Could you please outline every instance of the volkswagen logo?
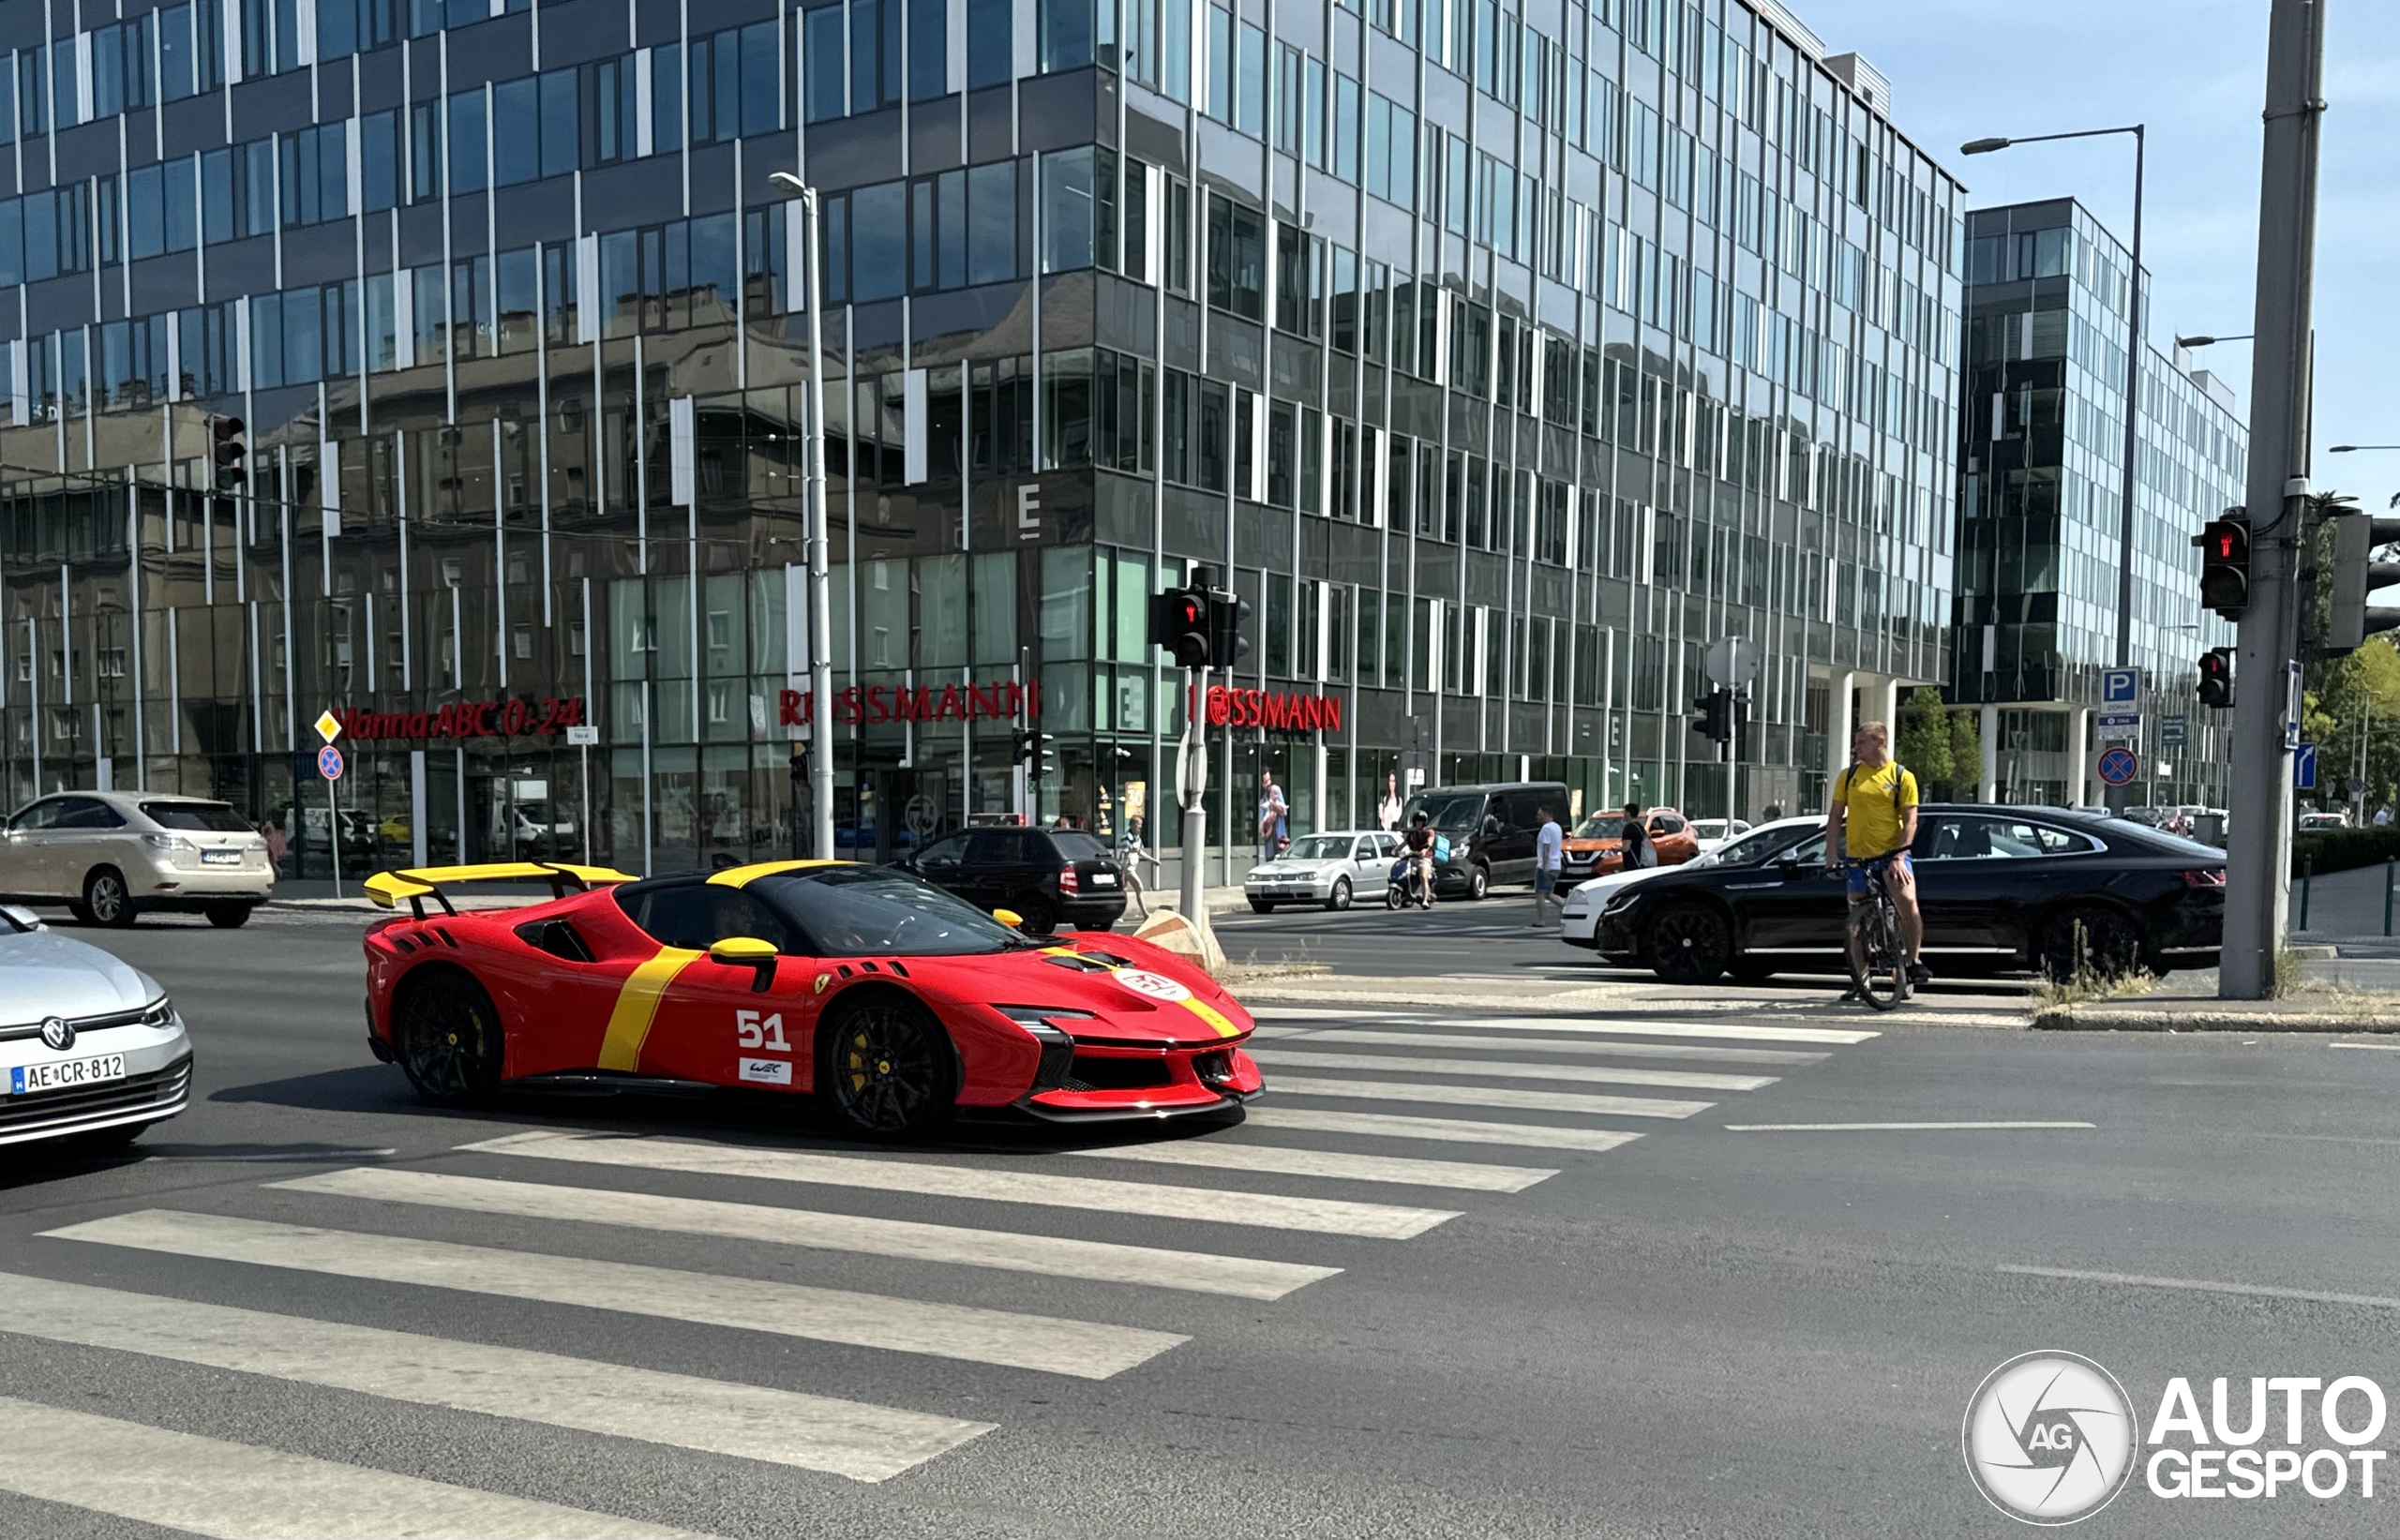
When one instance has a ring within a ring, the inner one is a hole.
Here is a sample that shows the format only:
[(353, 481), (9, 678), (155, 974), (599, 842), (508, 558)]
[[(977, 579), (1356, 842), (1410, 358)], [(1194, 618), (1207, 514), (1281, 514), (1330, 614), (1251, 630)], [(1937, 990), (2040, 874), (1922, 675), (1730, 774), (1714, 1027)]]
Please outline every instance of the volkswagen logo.
[(2106, 1507), (2124, 1487), (2135, 1462), (2138, 1431), (2125, 1392), (2105, 1368), (2077, 1354), (2055, 1351), (2023, 1354), (1993, 1370), (1972, 1398), (1963, 1432), (1967, 1465), (1983, 1495), (2004, 1513), (2026, 1523), (2046, 1526), (2072, 1524)]
[(72, 1047), (76, 1039), (76, 1031), (72, 1023), (58, 1017), (49, 1017), (41, 1023), (40, 1035), (44, 1043), (54, 1051), (65, 1052)]

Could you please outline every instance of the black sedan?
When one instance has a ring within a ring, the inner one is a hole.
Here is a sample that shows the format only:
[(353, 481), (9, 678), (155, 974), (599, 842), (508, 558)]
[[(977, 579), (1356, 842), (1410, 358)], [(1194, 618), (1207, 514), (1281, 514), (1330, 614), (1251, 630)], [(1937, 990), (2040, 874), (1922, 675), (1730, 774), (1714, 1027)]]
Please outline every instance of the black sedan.
[[(1926, 931), (1924, 951), (1936, 975), (2036, 968), (2055, 978), (2072, 975), (2080, 960), (2103, 974), (2213, 965), (2221, 934), (2225, 878), (2223, 851), (2121, 819), (2057, 809), (1930, 803), (1922, 809), (1912, 853)], [(1649, 967), (1670, 983), (1704, 984), (1726, 973), (1755, 979), (1781, 970), (1840, 970), (1847, 903), (1843, 877), (1824, 869), (1824, 836), (1820, 830), (1746, 862), (1665, 871), (1611, 894), (1592, 943), (1609, 963)]]
[(988, 912), (1006, 908), (1018, 914), (1028, 934), (1051, 934), (1062, 924), (1088, 931), (1111, 930), (1128, 906), (1123, 870), (1098, 840), (1086, 831), (996, 825), (958, 830), (897, 863)]

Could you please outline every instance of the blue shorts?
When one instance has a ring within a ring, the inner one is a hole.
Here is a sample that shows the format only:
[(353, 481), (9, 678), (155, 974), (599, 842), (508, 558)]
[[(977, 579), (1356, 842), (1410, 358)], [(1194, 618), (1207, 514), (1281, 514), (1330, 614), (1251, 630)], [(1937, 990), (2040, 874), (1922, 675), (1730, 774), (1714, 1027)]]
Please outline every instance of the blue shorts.
[(1533, 892), (1537, 895), (1548, 895), (1554, 892), (1559, 873), (1554, 869), (1538, 869), (1533, 877)]
[(1905, 876), (1913, 875), (1908, 850), (1900, 849), (1874, 858), (1864, 863), (1845, 867), (1846, 889), (1851, 895), (1863, 895), (1867, 890), (1868, 866), (1888, 874), (1896, 870)]

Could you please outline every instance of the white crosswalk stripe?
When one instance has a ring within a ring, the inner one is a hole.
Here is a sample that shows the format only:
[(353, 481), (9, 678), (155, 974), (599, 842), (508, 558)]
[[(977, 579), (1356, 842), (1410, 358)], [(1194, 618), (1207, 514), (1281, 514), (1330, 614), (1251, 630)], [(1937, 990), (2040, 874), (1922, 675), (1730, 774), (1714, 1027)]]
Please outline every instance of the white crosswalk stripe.
[(890, 1192), (1032, 1204), (1388, 1239), (1406, 1239), (1459, 1216), (1454, 1211), (1053, 1175), (1002, 1168), (985, 1169), (668, 1139), (536, 1131), (461, 1146), (467, 1151), (691, 1174), (826, 1185)]
[(292, 1189), (473, 1211), (769, 1243), (1270, 1300), (1341, 1272), (1341, 1268), (1140, 1246), (682, 1197), (408, 1171), (360, 1168), (288, 1180), (273, 1185)]
[(1079, 1149), (1068, 1152), (1081, 1157), (1179, 1165), (1210, 1170), (1239, 1171), (1503, 1192), (1522, 1191), (1558, 1174), (1554, 1169), (1354, 1154), (1282, 1146), (1192, 1139), (1162, 1143)]
[(1288, 1066), (1299, 1069), (1351, 1069), (1496, 1078), (1516, 1078), (1576, 1084), (1598, 1084), (1738, 1092), (1752, 1091), (1776, 1083), (1777, 1077), (1620, 1067), (1601, 1067), (1518, 1061), (1323, 1052), (1304, 1048), (1283, 1049), (1252, 1048), (1252, 1057), (1266, 1066)]
[(1246, 1124), (1272, 1129), (1283, 1129), (1389, 1138), (1424, 1139), (1444, 1142), (1603, 1152), (1642, 1137), (1635, 1131), (1574, 1128), (1352, 1112), (1255, 1103), (1247, 1109)]
[(1413, 1016), (1406, 1012), (1305, 1008), (1258, 1007), (1252, 1011), (1254, 1020), (1297, 1024), (1319, 1019), (1338, 1021), (1372, 1020), (1388, 1024), (1402, 1023), (1447, 1029), (1586, 1034), (1648, 1038), (1680, 1038), (1850, 1046), (1879, 1037), (1875, 1031), (1835, 1028), (1780, 1026), (1710, 1020), (1609, 1019), (1553, 1017), (1501, 1017)]
[(665, 1268), (202, 1214), (151, 1210), (115, 1216), (45, 1233), (57, 1237), (333, 1275), (423, 1285), (712, 1324), (832, 1342), (1102, 1379), (1134, 1367), (1187, 1339), (1170, 1333)]
[(437, 1536), (469, 1540), (707, 1540), (695, 1533), (8, 1398), (0, 1398), (0, 1490), (223, 1540), (437, 1540)]
[[(10, 1301), (8, 1332), (338, 1388), (396, 1399), (515, 1418), (821, 1471), (871, 1482), (887, 1479), (992, 1429), (991, 1425), (803, 1394), (501, 1347), (0, 1273), (0, 1288)], [(153, 1213), (125, 1217), (156, 1250), (242, 1257), (242, 1242), (261, 1247), (269, 1264), (290, 1265), (274, 1255), (277, 1229), (210, 1216)], [(175, 1220), (197, 1220), (231, 1246), (201, 1251), (176, 1245)], [(104, 1239), (114, 1220), (100, 1220), (75, 1238)], [(565, 1259), (525, 1258), (549, 1264)]]
[(1643, 1041), (1628, 1042), (1588, 1039), (1521, 1039), (1441, 1032), (1397, 1031), (1342, 1027), (1312, 1029), (1298, 1026), (1259, 1027), (1253, 1036), (1271, 1039), (1296, 1039), (1312, 1045), (1320, 1043), (1439, 1049), (1463, 1049), (1552, 1053), (1572, 1055), (1684, 1060), (1798, 1068), (1818, 1063), (1829, 1056), (1826, 1053)]
[(1447, 1084), (1326, 1079), (1279, 1074), (1270, 1083), (1271, 1090), (1295, 1095), (1524, 1109), (1607, 1115), (1687, 1118), (1710, 1109), (1714, 1102), (1529, 1090)]

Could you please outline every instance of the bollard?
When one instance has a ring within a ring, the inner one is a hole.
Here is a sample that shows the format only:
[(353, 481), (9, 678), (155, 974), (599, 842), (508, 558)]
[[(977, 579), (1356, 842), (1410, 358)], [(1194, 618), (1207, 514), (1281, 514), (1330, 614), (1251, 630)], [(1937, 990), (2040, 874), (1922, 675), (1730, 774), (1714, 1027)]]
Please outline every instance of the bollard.
[(2400, 872), (2400, 858), (2388, 858), (2383, 933), (2386, 937), (2392, 936), (2393, 931), (2395, 872)]
[(2303, 873), (2298, 930), (2304, 933), (2309, 927), (2309, 900), (2314, 860), (2313, 853), (2303, 858)]

